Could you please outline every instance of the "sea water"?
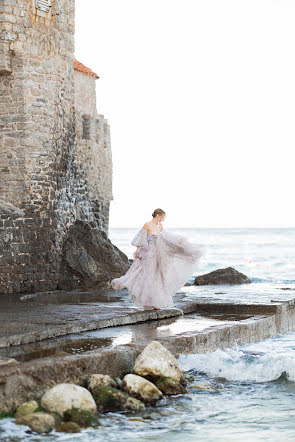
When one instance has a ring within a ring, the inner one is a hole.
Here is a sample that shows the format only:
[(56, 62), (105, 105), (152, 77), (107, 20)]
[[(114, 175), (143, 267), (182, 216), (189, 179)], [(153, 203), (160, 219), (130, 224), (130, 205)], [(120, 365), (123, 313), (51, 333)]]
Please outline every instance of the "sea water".
[[(0, 441), (75, 441), (80, 442), (109, 441), (155, 441), (282, 441), (295, 441), (295, 333), (289, 333), (256, 343), (203, 354), (180, 355), (178, 358), (181, 368), (190, 372), (195, 379), (188, 385), (188, 394), (166, 397), (157, 403), (157, 407), (148, 407), (144, 412), (138, 413), (125, 412), (117, 413), (108, 413), (99, 417), (102, 426), (96, 429), (87, 429), (77, 434), (51, 433), (45, 436), (39, 436), (28, 432), (28, 428), (14, 425), (12, 418), (0, 420)], [(192, 240), (207, 245), (207, 253), (197, 269), (194, 276), (221, 268), (230, 266), (244, 273), (252, 279), (253, 283), (240, 286), (226, 287), (227, 296), (262, 297), (267, 293), (275, 294), (286, 288), (291, 294), (295, 288), (295, 229), (170, 229), (178, 233), (182, 233)], [(111, 229), (109, 238), (132, 259), (133, 248), (129, 242), (138, 229)], [(206, 286), (207, 293), (216, 293), (216, 287)], [(200, 288), (196, 287), (193, 295), (198, 296)]]
[[(295, 289), (295, 228), (285, 229), (276, 228), (272, 229), (252, 228), (244, 229), (240, 228), (224, 229), (190, 228), (182, 229), (166, 229), (172, 232), (184, 235), (190, 241), (206, 246), (206, 251), (194, 273), (188, 282), (192, 282), (195, 277), (221, 268), (232, 267), (245, 274), (251, 279), (252, 283), (243, 285), (243, 296), (253, 299), (253, 295), (258, 298), (264, 294), (272, 293), (276, 296), (278, 288)], [(110, 229), (109, 238), (117, 246), (131, 259), (136, 248), (130, 244), (132, 238), (139, 229)], [(198, 287), (189, 291), (197, 296), (202, 292), (202, 296), (206, 293), (210, 295), (219, 290), (217, 286), (206, 286), (204, 290)], [(236, 298), (241, 292), (241, 286), (226, 286), (226, 294)]]
[(14, 425), (12, 418), (0, 421), (0, 441), (75, 441), (79, 442), (110, 441), (207, 441), (295, 441), (295, 333), (290, 333), (253, 344), (202, 354), (179, 355), (178, 361), (182, 369), (189, 371), (195, 379), (188, 385), (188, 394), (166, 397), (157, 403), (157, 407), (148, 407), (144, 412), (138, 413), (133, 412), (107, 413), (99, 418), (101, 426), (96, 429), (87, 429), (78, 434), (73, 435), (53, 432), (45, 436), (33, 435), (27, 432), (27, 427)]
[[(206, 273), (217, 269), (231, 266), (244, 273), (251, 278), (254, 283), (295, 284), (295, 228), (285, 229), (273, 229), (251, 228), (246, 229), (238, 228), (226, 229), (200, 228), (172, 229), (170, 228), (166, 230), (183, 235), (188, 239), (194, 242), (202, 244), (206, 246), (206, 255), (201, 259), (200, 264), (196, 269), (195, 275)], [(133, 253), (136, 248), (130, 244), (132, 238), (141, 226), (137, 229), (122, 229), (116, 228), (110, 229), (109, 236), (112, 242), (122, 250), (129, 258), (133, 258)]]

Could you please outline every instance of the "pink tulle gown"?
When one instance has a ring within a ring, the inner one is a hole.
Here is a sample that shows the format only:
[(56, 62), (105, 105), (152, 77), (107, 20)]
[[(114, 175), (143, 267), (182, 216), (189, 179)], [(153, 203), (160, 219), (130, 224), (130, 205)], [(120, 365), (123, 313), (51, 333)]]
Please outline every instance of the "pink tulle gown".
[(166, 308), (173, 307), (173, 296), (188, 280), (195, 272), (200, 258), (205, 252), (204, 246), (188, 241), (186, 237), (182, 235), (169, 232), (163, 230), (159, 233), (148, 234), (146, 229), (142, 227), (137, 233), (131, 242), (132, 245), (137, 247), (139, 258), (135, 258), (135, 252), (133, 263), (124, 275), (111, 281), (111, 287), (116, 290), (127, 288), (132, 301), (135, 306), (146, 309), (154, 307)]

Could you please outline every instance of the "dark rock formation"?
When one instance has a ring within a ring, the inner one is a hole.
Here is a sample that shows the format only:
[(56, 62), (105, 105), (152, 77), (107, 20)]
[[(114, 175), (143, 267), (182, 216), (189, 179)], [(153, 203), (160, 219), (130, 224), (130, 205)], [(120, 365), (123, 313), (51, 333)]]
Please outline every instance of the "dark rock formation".
[(77, 433), (81, 431), (80, 427), (77, 423), (73, 422), (65, 422), (61, 424), (56, 428), (56, 432), (74, 433)]
[(160, 390), (163, 394), (168, 395), (182, 394), (186, 393), (186, 388), (179, 382), (172, 378), (164, 376), (163, 376), (156, 379), (155, 382), (156, 387)]
[(221, 269), (196, 277), (194, 281), (191, 285), (207, 285), (228, 284), (236, 284), (251, 283), (251, 280), (247, 276), (231, 267)]
[(79, 425), (79, 427), (85, 428), (98, 426), (100, 424), (97, 418), (88, 410), (81, 409), (77, 408), (73, 408), (68, 410), (64, 413), (64, 420), (67, 422), (72, 422)]
[(58, 288), (69, 290), (77, 288), (86, 289), (90, 289), (100, 287), (108, 287), (109, 281), (114, 278), (119, 277), (126, 273), (130, 266), (128, 258), (123, 252), (111, 243), (105, 232), (96, 227), (92, 227), (88, 222), (77, 220), (70, 228), (64, 242), (61, 269), (61, 277), (58, 284)]
[(129, 395), (125, 392), (114, 388), (109, 386), (103, 385), (105, 386), (96, 387), (93, 391), (93, 396), (96, 402), (97, 406), (99, 412), (121, 411), (125, 410), (136, 411), (141, 411), (145, 410), (145, 406), (143, 402)]

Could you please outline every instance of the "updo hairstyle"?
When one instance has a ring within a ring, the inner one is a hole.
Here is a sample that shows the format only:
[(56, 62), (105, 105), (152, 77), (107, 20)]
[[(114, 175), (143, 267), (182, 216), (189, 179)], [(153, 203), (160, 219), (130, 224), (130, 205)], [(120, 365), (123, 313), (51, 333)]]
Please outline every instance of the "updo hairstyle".
[(153, 218), (158, 215), (166, 215), (165, 211), (159, 208), (157, 208), (157, 210), (156, 208), (152, 214), (152, 216)]

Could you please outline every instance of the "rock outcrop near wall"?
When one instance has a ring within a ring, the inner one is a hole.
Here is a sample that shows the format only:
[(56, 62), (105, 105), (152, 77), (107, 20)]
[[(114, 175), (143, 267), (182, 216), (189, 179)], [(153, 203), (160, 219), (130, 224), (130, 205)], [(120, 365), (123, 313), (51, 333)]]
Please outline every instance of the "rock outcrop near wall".
[(76, 288), (85, 289), (93, 289), (99, 287), (103, 287), (113, 278), (118, 277), (127, 271), (130, 263), (126, 260), (126, 256), (122, 251), (112, 244), (103, 230), (97, 228), (93, 228), (87, 223), (77, 220), (70, 228), (65, 238), (61, 266), (61, 275), (58, 288), (68, 290)]
[[(36, 8), (36, 0), (2, 0), (0, 14), (2, 29), (0, 40), (0, 121), (0, 293), (31, 292), (56, 289), (60, 280), (64, 241), (70, 227), (78, 220), (95, 229), (99, 229), (107, 233), (109, 204), (112, 197), (112, 168), (109, 127), (103, 116), (96, 114), (94, 78), (74, 70), (74, 48), (75, 0), (52, 0), (48, 13)], [(92, 82), (92, 87), (82, 101), (76, 103), (79, 95), (77, 88), (83, 85), (83, 74), (86, 82)]]

